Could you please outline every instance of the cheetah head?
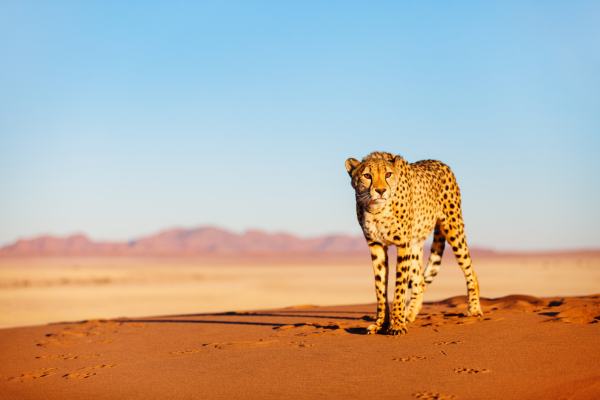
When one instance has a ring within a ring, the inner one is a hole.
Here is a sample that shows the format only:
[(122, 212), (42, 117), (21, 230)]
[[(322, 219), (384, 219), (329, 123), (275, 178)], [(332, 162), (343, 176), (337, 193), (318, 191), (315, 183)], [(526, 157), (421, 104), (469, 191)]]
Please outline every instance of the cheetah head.
[(352, 179), (351, 183), (356, 192), (356, 197), (357, 201), (367, 206), (372, 206), (384, 204), (393, 196), (398, 188), (398, 184), (400, 176), (399, 172), (401, 165), (406, 162), (400, 157), (389, 153), (372, 153), (360, 162), (353, 158), (349, 158), (345, 164), (347, 171)]

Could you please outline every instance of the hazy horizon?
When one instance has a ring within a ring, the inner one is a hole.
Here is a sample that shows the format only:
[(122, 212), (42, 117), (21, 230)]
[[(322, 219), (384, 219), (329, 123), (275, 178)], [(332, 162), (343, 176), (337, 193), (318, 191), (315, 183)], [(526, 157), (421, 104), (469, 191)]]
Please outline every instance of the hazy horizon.
[[(0, 244), (0, 249), (16, 244), (19, 240), (34, 240), (47, 237), (64, 240), (82, 235), (95, 244), (106, 243), (130, 243), (137, 242), (141, 240), (154, 237), (170, 231), (179, 230), (189, 232), (208, 228), (212, 228), (241, 236), (252, 233), (259, 233), (269, 235), (289, 235), (301, 240), (311, 240), (336, 236), (345, 236), (354, 239), (363, 237), (362, 232), (358, 235), (352, 235), (344, 233), (336, 233), (308, 236), (297, 235), (293, 233), (284, 231), (275, 231), (271, 232), (252, 228), (238, 232), (213, 225), (205, 225), (207, 226), (187, 227), (173, 227), (145, 234), (125, 240), (108, 240), (96, 239), (92, 237), (84, 232), (76, 232), (64, 235), (59, 235), (48, 233), (38, 235), (30, 237), (24, 237), (18, 238), (14, 241), (6, 244)], [(543, 250), (533, 249), (500, 249), (493, 247), (476, 246), (469, 245), (470, 249), (481, 251), (489, 251), (501, 253), (544, 253), (553, 253), (587, 251), (600, 251), (600, 246), (596, 246), (565, 248), (556, 248)], [(424, 244), (424, 251), (428, 255), (432, 240), (431, 235)], [(445, 246), (445, 252), (452, 252), (451, 247)], [(395, 251), (392, 246), (391, 251)]]
[(215, 226), (238, 233), (251, 229), (310, 237), (332, 234), (362, 235), (354, 211), (354, 195), (343, 163), (350, 157), (360, 159), (373, 151), (387, 151), (402, 155), (406, 160), (437, 159), (451, 166), (460, 185), (467, 240), (471, 246), (501, 250), (558, 250), (598, 248), (600, 241), (600, 158), (596, 154), (600, 146), (600, 3), (592, 1), (563, 2), (427, 3), (333, 1), (322, 3), (260, 1), (145, 3), (63, 2), (24, 1), (0, 3), (0, 212), (0, 247), (44, 234), (64, 236), (80, 232), (98, 241), (125, 241), (173, 227)]

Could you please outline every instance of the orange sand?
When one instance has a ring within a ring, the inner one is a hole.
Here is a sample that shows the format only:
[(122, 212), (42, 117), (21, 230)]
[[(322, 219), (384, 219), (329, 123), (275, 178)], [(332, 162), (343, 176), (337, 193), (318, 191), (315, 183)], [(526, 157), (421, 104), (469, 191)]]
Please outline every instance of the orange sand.
[[(600, 259), (596, 253), (563, 255), (520, 255), (474, 258), (483, 298), (484, 319), (461, 318), (466, 309), (465, 289), (464, 278), (453, 257), (445, 257), (440, 273), (425, 292), (426, 304), (405, 337), (365, 336), (365, 328), (373, 321), (375, 304), (335, 306), (341, 304), (363, 304), (374, 302), (373, 276), (369, 257), (143, 258), (0, 258), (0, 328), (0, 368), (0, 399), (129, 398), (300, 398), (489, 399), (600, 399), (600, 295), (586, 296), (600, 289)], [(89, 321), (11, 328), (15, 326), (88, 319)], [(292, 304), (317, 304), (322, 305), (283, 308)], [(524, 292), (537, 297), (506, 295)]]
[(302, 306), (287, 309), (88, 321), (0, 330), (0, 399), (127, 398), (298, 398), (481, 399), (600, 399), (600, 296), (537, 299), (531, 296), (518, 295), (483, 301), (484, 319), (465, 318), (466, 298), (462, 296), (426, 304), (406, 336), (365, 335), (365, 327), (372, 322), (375, 308), (374, 304), (330, 307)]

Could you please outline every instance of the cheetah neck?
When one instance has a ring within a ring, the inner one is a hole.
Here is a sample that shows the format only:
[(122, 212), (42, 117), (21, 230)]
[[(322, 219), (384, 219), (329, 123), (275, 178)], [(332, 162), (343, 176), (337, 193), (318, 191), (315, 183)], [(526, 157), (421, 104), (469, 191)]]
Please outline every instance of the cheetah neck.
[(370, 214), (375, 215), (388, 212), (391, 211), (391, 207), (390, 203), (391, 203), (389, 200), (382, 204), (369, 204), (365, 206), (364, 207), (364, 211), (366, 214)]

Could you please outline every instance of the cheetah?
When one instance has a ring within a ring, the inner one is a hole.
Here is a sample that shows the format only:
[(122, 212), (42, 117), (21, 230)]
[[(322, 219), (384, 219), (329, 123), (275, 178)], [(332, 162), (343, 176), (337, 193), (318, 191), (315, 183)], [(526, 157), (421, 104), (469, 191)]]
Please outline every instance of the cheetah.
[[(413, 322), (421, 308), (425, 285), (432, 282), (440, 267), (445, 241), (448, 241), (465, 276), (468, 292), (469, 316), (482, 316), (477, 277), (474, 272), (466, 241), (461, 210), (460, 192), (453, 173), (447, 165), (435, 160), (424, 160), (410, 164), (401, 157), (387, 152), (372, 152), (360, 162), (350, 157), (345, 164), (355, 191), (357, 217), (370, 250), (374, 272), (377, 301), (377, 318), (375, 323), (367, 328), (367, 334), (388, 333), (393, 335), (406, 334), (406, 321)], [(388, 262), (387, 248), (394, 244), (398, 250), (396, 270), (395, 291), (391, 315), (387, 300)], [(423, 244), (433, 229), (434, 235), (430, 256), (425, 274), (422, 265)], [(410, 287), (411, 297), (406, 313), (405, 298)]]

